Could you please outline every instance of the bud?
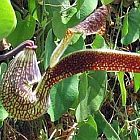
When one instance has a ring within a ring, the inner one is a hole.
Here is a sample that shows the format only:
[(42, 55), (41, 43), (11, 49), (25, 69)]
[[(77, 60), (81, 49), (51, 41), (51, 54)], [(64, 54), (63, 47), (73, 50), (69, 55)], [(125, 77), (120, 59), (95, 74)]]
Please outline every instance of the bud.
[(75, 32), (77, 32), (82, 33), (86, 35), (89, 35), (97, 33), (102, 34), (103, 34), (102, 31), (105, 32), (102, 30), (105, 30), (106, 24), (106, 19), (109, 12), (109, 8), (108, 7), (104, 5), (104, 6), (99, 7), (96, 11), (89, 16), (83, 21), (76, 26), (71, 29)]

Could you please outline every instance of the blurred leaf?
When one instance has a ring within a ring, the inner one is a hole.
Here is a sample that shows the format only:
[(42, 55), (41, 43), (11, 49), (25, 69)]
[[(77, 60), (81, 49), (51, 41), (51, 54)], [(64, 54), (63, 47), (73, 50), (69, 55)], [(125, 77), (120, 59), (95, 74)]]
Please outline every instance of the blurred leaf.
[(101, 0), (102, 4), (105, 5), (106, 5), (114, 1), (115, 0)]
[(0, 121), (0, 129), (3, 125), (3, 121)]
[(122, 37), (123, 37), (128, 34), (128, 28), (129, 24), (128, 23), (128, 15), (127, 13), (124, 17), (123, 21), (122, 32)]
[(117, 74), (119, 83), (120, 85), (121, 92), (122, 98), (122, 106), (125, 106), (126, 104), (127, 93), (124, 82), (124, 72), (118, 72)]
[(140, 73), (134, 73), (134, 87), (136, 93), (140, 88)]
[(108, 47), (104, 39), (101, 35), (96, 34), (96, 36), (93, 42), (92, 47), (93, 48), (108, 48)]
[(99, 132), (99, 130), (103, 132), (105, 135), (107, 139), (108, 140), (121, 140), (119, 136), (113, 128), (107, 121), (103, 115), (100, 111), (97, 111), (95, 115), (95, 120), (97, 124), (98, 130)]
[(126, 0), (123, 0), (123, 6), (127, 8), (132, 5), (135, 0), (128, 0), (130, 1)]
[(17, 22), (15, 13), (10, 2), (10, 0), (0, 0), (0, 40), (1, 40), (6, 37), (13, 31), (16, 26)]
[(4, 73), (7, 69), (7, 64), (3, 62), (3, 63), (0, 64), (0, 86), (2, 83), (2, 81)]
[(77, 6), (77, 9), (80, 10), (80, 9), (83, 4), (85, 0), (77, 0), (77, 4), (76, 2)]
[(104, 99), (106, 92), (106, 82), (107, 78), (106, 73), (105, 71), (95, 71), (93, 72), (89, 72), (88, 75), (83, 74), (85, 75), (80, 76), (79, 91), (79, 104), (76, 111), (76, 117), (78, 122), (84, 120), (89, 115), (93, 113), (99, 109)]
[(32, 16), (28, 15), (24, 20), (22, 19), (20, 14), (18, 13), (17, 12), (17, 16), (18, 22), (16, 28), (8, 37), (9, 42), (15, 47), (21, 43), (22, 42), (28, 39), (31, 39), (32, 38), (35, 31), (36, 22), (34, 18)]
[(76, 118), (78, 122), (82, 121), (87, 118), (90, 113), (90, 111), (88, 107), (87, 108), (88, 100), (88, 95), (89, 97), (88, 92), (88, 82), (87, 73), (83, 73), (80, 77), (79, 86), (79, 104), (76, 111)]
[(120, 131), (119, 121), (117, 120), (113, 120), (112, 125), (112, 126), (117, 133), (118, 135)]
[(140, 19), (140, 10), (137, 8), (132, 8), (128, 14), (128, 28), (127, 30), (127, 24), (123, 25), (126, 26), (125, 28), (126, 32), (128, 30), (128, 32), (121, 40), (122, 44), (127, 45), (134, 42), (138, 39), (139, 39), (140, 33), (140, 21), (139, 23)]
[(133, 140), (139, 140), (138, 131), (136, 127), (134, 126), (132, 129), (131, 134), (130, 132), (131, 138)]
[(49, 65), (51, 55), (53, 51), (56, 46), (54, 42), (54, 39), (52, 29), (50, 29), (48, 33), (47, 38), (45, 44), (44, 58), (44, 68), (46, 69)]
[(92, 116), (90, 116), (87, 118), (88, 119), (80, 123), (79, 124), (78, 134), (76, 135), (74, 140), (97, 140), (98, 133), (97, 130), (97, 126), (95, 121)]
[(60, 12), (67, 9), (70, 5), (70, 4), (69, 0), (47, 0), (45, 1), (46, 7), (47, 10), (49, 7), (49, 12), (54, 12), (54, 11), (59, 13)]
[(37, 8), (36, 1), (34, 0), (29, 0), (28, 3), (30, 15), (31, 14), (35, 20), (38, 20), (37, 12)]
[(2, 105), (0, 101), (0, 122), (5, 120), (8, 116), (8, 113), (7, 112)]
[(78, 89), (78, 85), (79, 81), (77, 75), (75, 75), (75, 76), (68, 78), (55, 85), (51, 90), (51, 104), (49, 108), (48, 112), (50, 115), (52, 121), (55, 121), (59, 119), (62, 115), (64, 113), (72, 106), (77, 99), (78, 97), (79, 92)]
[(63, 12), (62, 18), (62, 22), (65, 24), (69, 23), (68, 22), (77, 11), (78, 10), (74, 7), (72, 7), (69, 9), (64, 13)]
[(53, 13), (52, 25), (53, 31), (57, 38), (62, 39), (63, 38), (65, 34), (67, 29), (66, 26), (62, 21), (60, 13), (56, 12)]
[(1, 83), (4, 72), (7, 70), (7, 64), (5, 63), (1, 63), (0, 66), (0, 83)]

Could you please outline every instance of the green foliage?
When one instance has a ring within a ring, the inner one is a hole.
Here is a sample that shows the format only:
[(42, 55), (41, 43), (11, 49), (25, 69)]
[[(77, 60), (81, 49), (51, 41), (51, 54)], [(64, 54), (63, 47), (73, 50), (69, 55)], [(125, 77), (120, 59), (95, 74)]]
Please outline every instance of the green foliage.
[(93, 42), (92, 47), (95, 48), (108, 48), (106, 43), (104, 39), (101, 35), (96, 34), (96, 36)]
[(95, 120), (97, 124), (98, 130), (100, 130), (100, 132), (104, 132), (106, 136), (107, 139), (110, 140), (121, 140), (119, 136), (113, 128), (107, 121), (104, 117), (102, 113), (98, 111), (95, 115)]
[(0, 3), (0, 40), (1, 40), (6, 37), (13, 31), (16, 26), (17, 21), (16, 18), (15, 13), (9, 0), (5, 0), (3, 1), (1, 0)]
[(87, 74), (84, 74), (80, 76), (79, 91), (79, 104), (76, 111), (76, 117), (78, 122), (83, 120), (87, 118), (88, 116), (88, 115), (92, 114), (99, 109), (104, 99), (106, 92), (106, 72), (102, 71), (98, 71), (94, 72), (91, 72)]
[(66, 79), (54, 86), (51, 90), (51, 105), (48, 111), (48, 112), (50, 115), (52, 121), (56, 121), (57, 120), (61, 117), (63, 113), (67, 111), (71, 106), (72, 108), (72, 106), (77, 99), (78, 97), (79, 92), (78, 89), (78, 85), (79, 81), (77, 76), (73, 76), (73, 77)]
[(138, 39), (139, 39), (140, 35), (140, 21), (139, 23), (140, 19), (140, 9), (138, 8), (132, 8), (128, 14), (128, 16), (126, 13), (123, 24), (123, 29), (122, 27), (123, 31), (123, 37), (121, 41), (124, 45), (127, 45), (134, 42)]
[[(49, 66), (50, 62), (50, 58), (54, 49), (56, 48), (65, 35), (67, 29), (78, 24), (94, 11), (98, 6), (111, 4), (112, 8), (112, 15), (108, 20), (105, 36), (97, 35), (85, 38), (82, 34), (75, 34), (68, 46), (62, 57), (83, 49), (89, 48), (104, 49), (102, 48), (120, 49), (122, 45), (125, 51), (125, 44), (129, 47), (133, 46), (133, 50), (138, 49), (137, 45), (140, 38), (140, 4), (137, 0), (133, 4), (129, 4), (130, 7), (126, 10), (127, 6), (123, 7), (124, 3), (114, 4), (113, 0), (77, 0), (70, 4), (71, 0), (47, 0), (37, 1), (31, 0), (27, 1), (26, 5), (22, 5), (23, 9), (19, 7), (13, 9), (9, 0), (1, 1), (0, 2), (0, 40), (5, 38), (15, 47), (22, 42), (28, 39), (35, 39), (35, 42), (38, 46), (37, 53), (40, 69), (43, 74)], [(135, 93), (139, 92), (140, 86), (140, 73), (132, 74), (127, 73), (127, 79), (121, 71), (117, 75), (112, 72), (108, 73), (105, 71), (92, 71), (75, 75), (60, 82), (53, 87), (50, 92), (51, 103), (48, 111), (47, 112), (50, 116), (51, 121), (48, 123), (55, 122), (51, 131), (47, 130), (47, 131), (43, 128), (48, 128), (44, 122), (48, 121), (48, 120), (41, 118), (39, 123), (43, 121), (43, 127), (40, 131), (40, 139), (44, 139), (51, 136), (51, 139), (55, 139), (55, 131), (64, 130), (62, 122), (58, 122), (62, 119), (63, 114), (68, 114), (74, 118), (70, 124), (70, 126), (73, 130), (73, 140), (96, 140), (100, 137), (109, 140), (126, 140), (131, 139), (138, 140), (139, 134), (138, 127), (140, 115), (139, 101), (136, 97), (134, 101), (132, 97), (131, 107), (135, 110), (131, 113), (127, 112), (128, 105), (127, 104), (127, 98), (129, 98), (126, 93), (133, 95), (133, 88)], [(2, 127), (4, 121), (9, 115), (0, 103), (0, 127)], [(7, 68), (7, 64), (1, 62), (0, 69), (0, 81), (2, 84), (2, 78), (4, 73)], [(23, 122), (19, 122), (14, 126), (22, 125)], [(56, 121), (59, 128), (55, 128)], [(77, 124), (75, 129), (73, 128), (73, 124)], [(119, 98), (121, 94), (122, 100)]]
[(139, 92), (138, 91), (140, 88), (140, 81), (139, 83), (140, 79), (140, 74), (139, 73), (135, 73), (134, 76), (134, 86), (135, 92)]
[(24, 41), (28, 39), (31, 39), (32, 38), (35, 31), (36, 22), (34, 18), (30, 15), (26, 16), (26, 18), (24, 19), (22, 19), (20, 14), (18, 12), (16, 13), (17, 17), (17, 21), (18, 19), (17, 25), (14, 31), (8, 36), (8, 40), (10, 41), (12, 45), (16, 47), (17, 45)]
[(127, 93), (126, 90), (124, 82), (124, 72), (118, 72), (118, 76), (117, 74), (120, 85), (121, 92), (122, 98), (122, 105), (125, 106), (126, 104)]
[(58, 37), (60, 39), (62, 39), (64, 36), (66, 32), (66, 28), (67, 30), (66, 26), (62, 21), (60, 13), (56, 12), (54, 12), (53, 15), (52, 23), (53, 31), (57, 38)]
[(56, 46), (54, 42), (54, 38), (53, 34), (52, 29), (50, 29), (47, 36), (45, 43), (44, 57), (44, 69), (46, 69), (49, 65), (51, 55), (53, 51)]
[(98, 0), (91, 1), (87, 0), (84, 0), (80, 1), (82, 0), (77, 0), (77, 5), (76, 9), (77, 7), (77, 12), (73, 15), (69, 21), (67, 26), (70, 27), (72, 27), (76, 25), (81, 21), (85, 19), (89, 14), (93, 12), (93, 11), (96, 7), (98, 2)]
[(4, 120), (8, 117), (8, 113), (7, 112), (2, 105), (0, 101), (0, 129), (2, 127), (3, 123)]
[(97, 140), (98, 134), (97, 125), (95, 121), (92, 116), (89, 116), (86, 120), (79, 123), (78, 125), (79, 129), (77, 133), (78, 133), (74, 138), (74, 140), (86, 140), (84, 139), (93, 140)]

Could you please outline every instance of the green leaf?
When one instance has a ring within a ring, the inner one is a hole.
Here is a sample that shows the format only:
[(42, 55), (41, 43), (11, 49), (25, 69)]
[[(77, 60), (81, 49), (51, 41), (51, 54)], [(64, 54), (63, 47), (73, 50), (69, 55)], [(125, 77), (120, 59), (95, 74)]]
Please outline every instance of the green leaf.
[(64, 113), (75, 103), (78, 97), (79, 92), (78, 89), (78, 85), (79, 81), (77, 75), (74, 76), (69, 78), (68, 78), (55, 85), (51, 90), (51, 104), (49, 109), (48, 112), (50, 115), (52, 121), (58, 120), (62, 115)]
[(140, 10), (137, 8), (132, 8), (128, 14), (128, 28), (127, 30), (127, 25), (125, 28), (126, 32), (128, 29), (128, 32), (121, 40), (122, 44), (127, 45), (134, 42), (138, 39), (139, 39), (140, 33), (140, 21), (139, 23), (140, 19)]
[(50, 29), (47, 36), (45, 44), (44, 58), (44, 68), (46, 69), (49, 65), (51, 55), (53, 51), (56, 46), (54, 42), (54, 38), (53, 34), (52, 29)]
[(88, 75), (85, 75), (85, 74), (81, 77), (80, 75), (79, 92), (79, 104), (76, 111), (76, 117), (78, 122), (84, 120), (88, 115), (92, 114), (99, 109), (104, 99), (106, 92), (106, 84), (107, 80), (106, 71), (95, 71), (93, 72), (89, 72)]
[(127, 93), (124, 82), (124, 72), (118, 72), (117, 74), (119, 83), (120, 85), (121, 92), (122, 98), (122, 105), (125, 106), (126, 104)]
[(3, 125), (3, 121), (0, 121), (0, 129)]
[(78, 8), (72, 7), (71, 8), (64, 13), (63, 12), (62, 18), (62, 22), (65, 24), (67, 24), (70, 19), (74, 16), (75, 13), (76, 15), (77, 9)]
[(118, 135), (120, 131), (120, 126), (118, 125), (120, 125), (118, 120), (113, 120), (112, 124), (111, 124), (114, 129), (117, 133)]
[(62, 21), (60, 13), (56, 12), (53, 13), (52, 25), (53, 31), (57, 38), (62, 39), (64, 36), (66, 32), (67, 28), (66, 26)]
[[(84, 40), (82, 36), (78, 37), (80, 36), (76, 34), (72, 39), (72, 41), (70, 41), (74, 44), (70, 44), (64, 53), (64, 55), (63, 56), (69, 55), (68, 54), (76, 51), (81, 50), (85, 48)], [(78, 39), (78, 40), (77, 41), (77, 39)]]
[(95, 121), (92, 116), (90, 116), (86, 119), (88, 120), (82, 121), (84, 122), (79, 123), (79, 127), (78, 134), (75, 136), (75, 140), (97, 140), (98, 133), (97, 130), (97, 126)]
[(3, 121), (8, 117), (8, 113), (7, 112), (2, 105), (0, 101), (0, 121)]
[(4, 72), (7, 70), (7, 64), (5, 63), (1, 63), (0, 66), (0, 83), (1, 83)]
[(49, 10), (49, 12), (55, 12), (53, 11), (62, 12), (64, 10), (66, 10), (70, 5), (70, 4), (69, 0), (46, 0), (45, 2), (46, 6), (46, 10), (50, 9)]
[(120, 140), (119, 136), (113, 128), (107, 121), (103, 115), (100, 111), (97, 111), (95, 115), (95, 120), (97, 124), (98, 130), (98, 131), (102, 131), (105, 135), (107, 139), (108, 140)]
[(37, 8), (36, 1), (34, 0), (29, 0), (28, 3), (29, 11), (31, 15), (32, 15), (35, 20), (38, 20), (37, 12)]
[(15, 13), (10, 2), (10, 0), (0, 0), (0, 40), (1, 40), (6, 37), (13, 31), (16, 26), (17, 21), (16, 18)]
[(128, 15), (127, 13), (124, 17), (123, 21), (122, 32), (122, 38), (126, 35), (128, 34), (128, 28), (129, 24), (128, 23)]
[(16, 47), (18, 45), (22, 42), (28, 39), (31, 39), (32, 38), (35, 31), (36, 22), (34, 18), (33, 17), (29, 15), (24, 19), (22, 19), (20, 14), (18, 13), (17, 12), (17, 16), (18, 22), (16, 28), (8, 37), (8, 39), (11, 44)]
[(104, 39), (101, 35), (97, 34), (96, 35), (96, 36), (93, 42), (92, 47), (95, 48), (108, 48), (108, 47)]
[(87, 108), (88, 100), (88, 95), (89, 97), (88, 92), (88, 82), (87, 73), (85, 73), (80, 76), (79, 87), (79, 104), (76, 111), (76, 118), (78, 122), (82, 121), (87, 118), (90, 113), (90, 111), (88, 107)]
[(87, 0), (83, 0), (85, 1), (78, 0), (77, 3), (78, 3), (77, 6), (77, 10), (78, 10), (76, 14), (73, 15), (73, 16), (69, 21), (67, 25), (67, 27), (72, 27), (76, 25), (80, 22), (84, 20), (87, 16), (91, 14), (97, 6), (98, 2), (98, 0), (89, 0), (91, 1)]
[(130, 132), (131, 138), (133, 140), (139, 140), (138, 131), (136, 127), (134, 126), (132, 129), (131, 134)]
[(134, 87), (136, 93), (140, 88), (140, 73), (134, 73)]
[(114, 1), (115, 0), (101, 0), (102, 4), (105, 5), (106, 5)]

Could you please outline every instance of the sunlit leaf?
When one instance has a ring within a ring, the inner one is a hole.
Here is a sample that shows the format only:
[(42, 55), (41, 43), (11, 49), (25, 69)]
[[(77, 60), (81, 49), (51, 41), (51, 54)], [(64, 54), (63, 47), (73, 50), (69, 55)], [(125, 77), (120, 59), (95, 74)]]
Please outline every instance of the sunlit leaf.
[(37, 11), (37, 4), (35, 3), (38, 3), (34, 0), (29, 0), (28, 3), (30, 15), (31, 14), (35, 20), (38, 20)]
[(118, 74), (117, 74), (120, 86), (122, 98), (122, 105), (125, 106), (126, 104), (127, 93), (124, 82), (124, 72), (118, 72)]
[(89, 74), (87, 75), (84, 74), (80, 79), (79, 90), (79, 103), (78, 107), (76, 111), (76, 117), (78, 122), (83, 120), (84, 119), (89, 115), (98, 110), (99, 110), (100, 107), (104, 99), (106, 92), (106, 72), (104, 71), (97, 71), (93, 72), (89, 72)]
[(51, 105), (48, 111), (48, 112), (50, 115), (52, 121), (58, 120), (61, 116), (64, 113), (72, 106), (77, 99), (78, 97), (79, 92), (78, 89), (78, 85), (79, 81), (77, 75), (76, 75), (72, 77), (64, 80), (56, 85), (51, 89)]
[(57, 38), (58, 37), (60, 39), (62, 39), (63, 38), (65, 34), (67, 29), (66, 25), (62, 22), (61, 15), (60, 13), (56, 12), (53, 13), (52, 25), (53, 31)]
[(104, 39), (101, 35), (96, 34), (96, 36), (93, 42), (92, 47), (95, 48), (108, 48), (106, 43)]
[(52, 28), (48, 33), (45, 44), (44, 58), (44, 68), (46, 69), (49, 65), (51, 55), (53, 51), (56, 46), (54, 42), (54, 38), (52, 30)]
[(128, 25), (129, 27), (128, 20), (128, 14), (126, 14), (123, 20), (122, 32), (122, 36), (123, 38), (126, 34), (127, 36), (128, 30)]
[(10, 0), (0, 0), (0, 40), (6, 37), (13, 31), (16, 26), (16, 24), (17, 22), (15, 13), (10, 2)]
[[(128, 23), (127, 22), (126, 20), (126, 24), (123, 26), (127, 26), (125, 27), (125, 31), (129, 30), (128, 31), (128, 33), (126, 31), (125, 36), (121, 39), (123, 40), (121, 40), (122, 44), (127, 45), (134, 42), (139, 38), (140, 34), (140, 21), (139, 23), (140, 19), (140, 15), (139, 17), (140, 13), (140, 10), (137, 8), (132, 8), (128, 14)], [(128, 24), (128, 26), (126, 25)]]
[(34, 18), (30, 15), (29, 15), (24, 19), (22, 19), (20, 14), (18, 13), (16, 13), (18, 22), (16, 27), (14, 31), (8, 36), (8, 42), (9, 40), (11, 44), (15, 47), (21, 43), (22, 42), (28, 39), (31, 39), (33, 36), (35, 30), (36, 22)]
[(0, 82), (2, 79), (3, 75), (7, 68), (7, 64), (3, 62), (3, 63), (0, 64)]
[(84, 121), (79, 123), (79, 128), (78, 133), (75, 137), (75, 140), (87, 140), (85, 139), (90, 140), (97, 140), (98, 133), (97, 130), (97, 126), (95, 121), (92, 116), (90, 116)]
[(79, 1), (81, 0), (77, 1), (78, 5), (77, 3), (77, 10), (78, 10), (76, 14), (74, 14), (72, 18), (70, 20), (67, 25), (68, 27), (72, 27), (76, 25), (81, 21), (85, 19), (88, 15), (92, 13), (96, 7), (98, 2), (98, 0), (93, 0), (95, 1), (90, 0), (92, 1), (86, 0)]
[(0, 101), (0, 121), (3, 121), (8, 117), (8, 113), (7, 112), (2, 105)]
[(135, 73), (134, 76), (134, 87), (136, 93), (140, 88), (140, 73)]
[(110, 122), (109, 124), (103, 115), (99, 110), (95, 115), (95, 120), (97, 124), (98, 130), (102, 131), (105, 135), (107, 139), (108, 140), (121, 140), (119, 136), (110, 124)]

